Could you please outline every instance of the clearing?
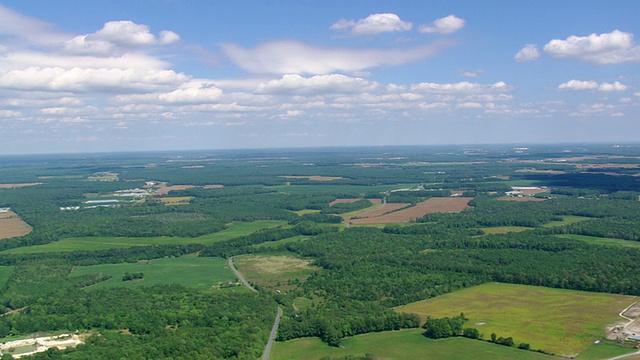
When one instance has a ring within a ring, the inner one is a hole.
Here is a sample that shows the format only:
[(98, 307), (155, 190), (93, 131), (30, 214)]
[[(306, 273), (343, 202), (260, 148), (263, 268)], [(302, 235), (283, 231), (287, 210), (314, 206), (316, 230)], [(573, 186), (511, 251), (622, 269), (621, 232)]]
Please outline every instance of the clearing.
[[(363, 224), (400, 223), (414, 221), (422, 217), (427, 214), (434, 213), (456, 213), (470, 207), (467, 203), (474, 198), (468, 197), (434, 197), (417, 204), (415, 206), (400, 210), (394, 211), (387, 206), (396, 206), (396, 210), (406, 206), (409, 204), (385, 204), (383, 208), (375, 212), (358, 214), (359, 219), (349, 219), (351, 223), (356, 225)], [(378, 215), (379, 211), (382, 214)]]
[(21, 219), (17, 214), (12, 211), (8, 211), (4, 212), (0, 212), (0, 239), (6, 239), (26, 235), (32, 231), (32, 227)]
[(162, 197), (157, 199), (162, 202), (165, 205), (171, 206), (178, 205), (188, 205), (189, 203), (194, 197), (190, 196), (186, 196), (182, 197)]
[(19, 358), (23, 356), (27, 356), (42, 352), (44, 352), (50, 348), (56, 348), (60, 350), (71, 347), (75, 347), (80, 344), (84, 343), (84, 339), (90, 334), (61, 334), (54, 336), (39, 337), (5, 342), (0, 345), (0, 354), (10, 354), (14, 358)]
[(462, 312), (469, 320), (464, 327), (476, 327), (487, 339), (492, 332), (503, 337), (513, 337), (516, 344), (524, 342), (530, 344), (532, 349), (541, 349), (551, 353), (566, 356), (574, 356), (587, 348), (597, 340), (602, 339), (608, 327), (625, 321), (617, 314), (640, 298), (632, 296), (596, 293), (522, 285), (495, 283), (485, 284), (398, 307), (395, 311), (418, 314), (424, 321), (429, 316), (435, 317), (456, 316)]
[(234, 264), (238, 269), (248, 280), (262, 288), (275, 291), (282, 290), (289, 290), (297, 287), (289, 281), (296, 282), (296, 280), (303, 281), (319, 269), (311, 265), (311, 260), (304, 259), (300, 258), (295, 255), (286, 253), (288, 254), (270, 255), (246, 255), (234, 257)]
[(41, 182), (37, 182), (33, 183), (8, 183), (0, 184), (0, 189), (9, 189), (25, 187), (32, 186), (40, 185), (43, 183)]
[(311, 181), (330, 181), (344, 179), (343, 177), (333, 176), (322, 176), (314, 175), (312, 176), (282, 176), (283, 178), (294, 179), (307, 179)]

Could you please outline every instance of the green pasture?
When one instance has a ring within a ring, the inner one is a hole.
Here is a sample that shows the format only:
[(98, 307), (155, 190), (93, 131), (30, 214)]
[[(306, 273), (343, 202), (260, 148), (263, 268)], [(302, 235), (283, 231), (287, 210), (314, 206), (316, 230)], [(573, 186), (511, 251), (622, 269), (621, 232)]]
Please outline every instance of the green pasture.
[(286, 224), (284, 221), (266, 220), (251, 222), (237, 222), (233, 223), (226, 229), (219, 232), (193, 238), (183, 237), (89, 237), (69, 238), (47, 244), (16, 248), (4, 251), (1, 253), (15, 253), (13, 254), (32, 253), (62, 252), (71, 251), (91, 251), (108, 249), (125, 248), (137, 246), (160, 245), (190, 244), (195, 243), (206, 245), (210, 245), (214, 243), (250, 234), (261, 229), (274, 227)]
[(541, 349), (558, 355), (573, 356), (579, 353), (604, 336), (606, 326), (624, 320), (617, 315), (621, 310), (640, 299), (632, 296), (596, 293), (513, 284), (488, 283), (395, 308), (398, 312), (417, 313), (424, 321), (429, 316), (438, 318), (458, 316), (462, 311), (469, 320), (464, 327), (476, 327), (487, 340), (493, 332), (499, 337), (513, 337), (516, 344), (529, 343), (532, 349)]
[(529, 230), (532, 230), (533, 228), (518, 226), (503, 226), (499, 227), (491, 227), (481, 228), (482, 231), (486, 234), (504, 234), (508, 233), (521, 232)]
[(6, 282), (13, 271), (14, 267), (12, 266), (0, 266), (0, 288), (3, 288)]
[(339, 348), (329, 346), (317, 338), (304, 338), (281, 342), (276, 342), (271, 353), (271, 359), (278, 360), (300, 359), (309, 360), (314, 360), (326, 357), (338, 358), (349, 356), (362, 356), (368, 353), (373, 354), (379, 359), (410, 360), (419, 359), (468, 360), (535, 359), (553, 359), (551, 356), (529, 351), (498, 345), (483, 341), (460, 338), (453, 338), (437, 340), (428, 339), (422, 335), (423, 329), (411, 329), (409, 330), (395, 331), (365, 334), (344, 339)]
[(566, 215), (567, 216), (562, 216), (562, 220), (560, 221), (552, 221), (543, 225), (543, 227), (551, 227), (562, 226), (571, 224), (591, 219), (592, 218), (582, 216)]
[(306, 235), (298, 235), (296, 236), (295, 236), (279, 240), (270, 242), (265, 242), (260, 244), (252, 245), (252, 248), (259, 249), (272, 248), (280, 246), (286, 244), (294, 242), (298, 242), (306, 240), (310, 237)]
[(590, 236), (583, 235), (567, 234), (562, 234), (560, 235), (554, 235), (556, 237), (587, 242), (588, 243), (598, 245), (606, 245), (626, 247), (640, 248), (640, 241), (636, 241), (620, 239), (612, 238), (606, 238)]
[[(107, 264), (74, 267), (71, 276), (78, 276), (97, 273), (112, 276), (111, 279), (88, 287), (92, 289), (119, 287), (151, 286), (161, 284), (181, 284), (185, 286), (201, 290), (207, 290), (220, 285), (227, 285), (229, 281), (234, 283), (238, 280), (228, 267), (225, 259), (190, 255), (175, 258), (165, 258), (133, 263)], [(133, 273), (143, 273), (145, 277), (141, 280), (131, 281), (121, 281), (126, 272)]]
[[(612, 341), (607, 341), (605, 340), (598, 344), (593, 344), (586, 349), (577, 356), (576, 359), (583, 360), (602, 360), (635, 352), (639, 351), (632, 348), (632, 343), (628, 343), (628, 345), (622, 346), (616, 342)], [(638, 359), (636, 358), (629, 358), (629, 360)]]

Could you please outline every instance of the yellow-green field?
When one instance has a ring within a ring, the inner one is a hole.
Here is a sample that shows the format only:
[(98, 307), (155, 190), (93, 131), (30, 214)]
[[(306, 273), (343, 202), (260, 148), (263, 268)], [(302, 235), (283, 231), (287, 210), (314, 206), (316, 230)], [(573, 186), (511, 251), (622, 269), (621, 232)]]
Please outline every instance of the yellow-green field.
[(0, 253), (36, 253), (55, 252), (78, 251), (89, 251), (153, 245), (190, 244), (195, 243), (207, 245), (241, 236), (245, 236), (262, 229), (274, 227), (286, 224), (286, 221), (264, 220), (252, 222), (237, 222), (230, 224), (228, 228), (219, 232), (198, 237), (193, 238), (177, 237), (89, 237), (69, 238), (48, 244), (23, 247), (6, 250)]
[(325, 357), (331, 357), (362, 356), (368, 353), (375, 355), (378, 359), (411, 360), (420, 359), (465, 360), (499, 360), (506, 359), (539, 360), (554, 359), (554, 357), (534, 352), (516, 349), (481, 341), (462, 338), (454, 338), (434, 340), (422, 336), (423, 329), (411, 329), (409, 330), (395, 331), (365, 334), (344, 339), (339, 348), (329, 346), (317, 338), (304, 338), (275, 343), (271, 355), (271, 359), (278, 360), (316, 360)]
[(617, 315), (622, 310), (640, 298), (631, 296), (595, 293), (512, 284), (490, 283), (398, 307), (396, 311), (419, 314), (424, 321), (429, 316), (438, 318), (447, 316), (452, 317), (462, 312), (469, 320), (464, 327), (475, 327), (483, 334), (485, 339), (489, 338), (491, 333), (495, 333), (500, 337), (513, 337), (516, 344), (529, 343), (532, 349), (541, 349), (554, 354), (572, 356), (581, 352), (595, 341), (604, 337), (606, 326), (624, 320)]
[(609, 245), (616, 246), (629, 247), (640, 248), (640, 242), (636, 241), (620, 239), (612, 238), (606, 238), (590, 236), (583, 235), (567, 234), (563, 234), (559, 235), (554, 235), (556, 237), (587, 242), (587, 243), (599, 245)]
[(310, 265), (311, 261), (306, 259), (302, 259), (292, 254), (279, 254), (277, 255), (247, 255), (234, 257), (234, 263), (237, 269), (244, 275), (246, 279), (256, 284), (263, 289), (276, 290), (290, 290), (296, 286), (288, 284), (289, 280), (304, 280), (319, 269)]
[(533, 229), (533, 228), (518, 226), (503, 226), (501, 227), (497, 227), (481, 228), (482, 231), (486, 234), (503, 234), (517, 232), (521, 232)]
[(194, 198), (191, 196), (186, 196), (182, 197), (162, 197), (157, 199), (163, 203), (163, 204), (168, 206), (181, 205), (186, 205)]
[(567, 216), (562, 216), (562, 221), (552, 221), (543, 225), (545, 227), (551, 227), (567, 225), (587, 220), (592, 219), (588, 217), (569, 215), (565, 215)]

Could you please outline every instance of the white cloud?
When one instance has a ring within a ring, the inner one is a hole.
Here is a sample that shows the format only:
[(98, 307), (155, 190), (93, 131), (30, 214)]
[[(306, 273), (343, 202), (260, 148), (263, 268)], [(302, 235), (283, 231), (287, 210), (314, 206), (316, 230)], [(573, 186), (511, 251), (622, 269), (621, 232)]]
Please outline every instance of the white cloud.
[(474, 78), (479, 76), (483, 74), (484, 72), (483, 70), (479, 70), (473, 71), (465, 70), (460, 72), (460, 75), (464, 77), (472, 77)]
[(22, 113), (18, 111), (10, 110), (0, 110), (0, 118), (10, 118), (21, 117), (22, 115)]
[(477, 93), (491, 92), (511, 91), (512, 87), (503, 82), (497, 82), (493, 84), (483, 84), (467, 82), (449, 83), (442, 84), (438, 83), (432, 83), (424, 82), (410, 86), (412, 91), (421, 92), (447, 94), (449, 93), (454, 94)]
[(391, 13), (381, 13), (369, 15), (368, 17), (358, 20), (358, 21), (342, 19), (332, 25), (330, 28), (334, 30), (340, 30), (351, 29), (351, 34), (356, 35), (372, 35), (385, 32), (408, 31), (412, 29), (412, 23), (408, 22), (402, 21), (398, 15)]
[(528, 44), (523, 47), (514, 57), (515, 60), (519, 62), (533, 61), (538, 59), (540, 57), (540, 53), (536, 45), (532, 44)]
[(189, 79), (186, 75), (177, 73), (171, 70), (153, 70), (106, 68), (78, 68), (66, 69), (59, 67), (49, 67), (45, 68), (35, 67), (31, 67), (21, 70), (15, 70), (0, 74), (0, 88), (34, 91), (34, 90), (49, 91), (78, 92), (86, 92), (91, 91), (108, 92), (116, 90), (123, 91), (148, 91), (172, 85), (177, 85)]
[(418, 30), (422, 33), (435, 33), (446, 34), (453, 33), (459, 30), (465, 26), (465, 20), (457, 17), (453, 15), (450, 15), (445, 17), (437, 19), (430, 25), (421, 25)]
[(594, 33), (587, 36), (570, 36), (565, 40), (556, 39), (552, 40), (544, 46), (544, 51), (552, 56), (560, 58), (575, 58), (599, 64), (611, 64), (640, 61), (640, 46), (634, 46), (634, 36), (630, 33), (615, 30), (609, 33), (597, 34)]
[(620, 91), (628, 90), (628, 86), (624, 85), (617, 81), (613, 83), (605, 83), (607, 82), (599, 83), (593, 80), (587, 81), (575, 80), (571, 80), (561, 84), (556, 88), (559, 90), (573, 90), (577, 91), (588, 90), (595, 90), (603, 92)]
[(179, 88), (170, 92), (160, 93), (141, 94), (129, 95), (120, 95), (113, 98), (113, 100), (119, 103), (147, 103), (170, 104), (204, 104), (218, 101), (223, 94), (222, 90), (216, 87), (211, 83), (200, 81), (193, 81), (183, 85)]
[(374, 67), (399, 65), (429, 58), (439, 53), (449, 43), (441, 42), (430, 45), (410, 48), (385, 50), (379, 49), (364, 49), (330, 48), (319, 47), (295, 41), (284, 40), (264, 43), (252, 49), (247, 49), (234, 44), (223, 44), (223, 50), (236, 65), (248, 71), (256, 73), (302, 74), (325, 74), (338, 71), (351, 72), (359, 71)]
[(351, 77), (339, 74), (319, 75), (307, 78), (293, 74), (283, 75), (281, 79), (273, 80), (259, 85), (256, 91), (260, 93), (285, 94), (291, 94), (295, 95), (308, 94), (347, 93), (369, 91), (373, 90), (379, 86), (376, 82), (371, 81), (360, 78)]

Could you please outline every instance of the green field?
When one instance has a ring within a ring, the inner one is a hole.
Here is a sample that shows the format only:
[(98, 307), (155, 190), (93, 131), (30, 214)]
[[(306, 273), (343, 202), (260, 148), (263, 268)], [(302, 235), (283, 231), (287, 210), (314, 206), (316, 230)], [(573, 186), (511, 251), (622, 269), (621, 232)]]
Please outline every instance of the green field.
[(532, 230), (533, 228), (518, 226), (502, 226), (500, 227), (495, 227), (481, 228), (482, 231), (486, 234), (502, 234)]
[(627, 247), (640, 248), (640, 242), (638, 241), (627, 240), (612, 238), (606, 238), (590, 236), (583, 235), (567, 234), (560, 235), (553, 235), (561, 238), (583, 241), (591, 244), (602, 245), (606, 245)]
[(640, 299), (632, 296), (595, 293), (521, 285), (494, 283), (490, 283), (465, 289), (426, 300), (398, 307), (396, 311), (419, 314), (425, 321), (428, 316), (436, 317), (455, 316), (462, 312), (469, 320), (464, 327), (475, 327), (483, 334), (485, 339), (489, 338), (491, 333), (495, 333), (500, 337), (513, 337), (516, 344), (529, 343), (532, 349), (541, 349), (555, 354), (573, 356), (584, 350), (596, 340), (601, 339), (605, 333), (605, 327), (622, 320), (618, 315), (621, 310)]
[(12, 253), (16, 254), (29, 253), (66, 252), (67, 251), (89, 251), (152, 245), (190, 244), (195, 243), (207, 245), (241, 236), (245, 236), (261, 229), (284, 225), (285, 221), (265, 220), (251, 222), (239, 222), (233, 223), (226, 229), (219, 232), (198, 237), (193, 238), (177, 237), (91, 237), (69, 238), (47, 244), (16, 248), (4, 251), (1, 253)]
[(246, 255), (234, 257), (234, 264), (239, 271), (244, 275), (247, 280), (256, 284), (264, 289), (273, 290), (288, 290), (296, 287), (294, 285), (288, 285), (289, 280), (293, 280), (297, 279), (303, 281), (318, 269), (310, 264), (311, 260), (302, 259), (294, 254), (290, 253), (283, 253), (281, 254), (255, 255)]
[[(160, 284), (181, 284), (185, 286), (201, 290), (207, 290), (222, 284), (226, 285), (229, 281), (236, 282), (236, 277), (227, 266), (226, 260), (221, 258), (199, 257), (192, 255), (175, 258), (166, 258), (134, 263), (106, 264), (87, 266), (75, 266), (70, 276), (77, 276), (98, 273), (113, 276), (110, 280), (90, 286), (91, 289), (118, 287), (150, 286)], [(126, 272), (133, 273), (144, 273), (144, 278), (139, 281), (122, 281), (122, 277)]]
[(543, 227), (551, 227), (567, 225), (587, 220), (592, 219), (588, 217), (569, 215), (565, 215), (567, 216), (562, 216), (563, 221), (552, 221), (543, 225)]
[(521, 350), (493, 344), (487, 342), (462, 338), (453, 338), (438, 340), (433, 340), (422, 336), (423, 329), (411, 329), (409, 330), (364, 334), (344, 339), (340, 348), (332, 347), (322, 342), (317, 338), (305, 338), (275, 343), (270, 357), (275, 360), (285, 360), (296, 359), (313, 360), (328, 357), (362, 356), (368, 353), (373, 354), (379, 359), (409, 360), (420, 359), (443, 359), (460, 360), (469, 359), (478, 360), (489, 359), (493, 360), (508, 359), (553, 359), (554, 357), (534, 352)]
[[(599, 344), (593, 344), (586, 349), (577, 356), (576, 359), (583, 360), (596, 360), (609, 359), (613, 357), (632, 353), (638, 351), (632, 347), (630, 343), (624, 347), (613, 341), (604, 341)], [(631, 357), (626, 360), (636, 360), (639, 358), (631, 358)]]

